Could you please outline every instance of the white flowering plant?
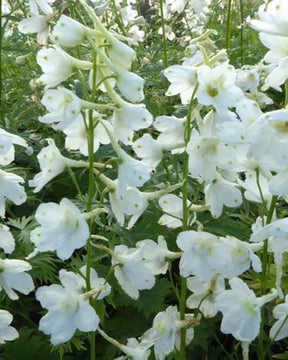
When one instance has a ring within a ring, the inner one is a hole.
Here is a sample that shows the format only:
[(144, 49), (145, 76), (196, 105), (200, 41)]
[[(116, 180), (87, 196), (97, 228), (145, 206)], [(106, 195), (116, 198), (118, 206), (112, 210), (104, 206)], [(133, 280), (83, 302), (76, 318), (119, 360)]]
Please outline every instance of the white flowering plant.
[(138, 360), (255, 359), (288, 359), (288, 283), (287, 271), (288, 233), (288, 4), (285, 0), (16, 0), (1, 0), (0, 145), (0, 358), (9, 360), (36, 359)]

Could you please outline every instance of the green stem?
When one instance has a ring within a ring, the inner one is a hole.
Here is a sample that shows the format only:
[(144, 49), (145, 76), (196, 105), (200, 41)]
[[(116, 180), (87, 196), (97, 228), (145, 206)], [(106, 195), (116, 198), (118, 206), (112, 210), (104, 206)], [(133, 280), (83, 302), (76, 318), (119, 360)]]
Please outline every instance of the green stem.
[(167, 68), (168, 66), (168, 62), (167, 45), (166, 34), (165, 27), (164, 10), (163, 4), (163, 0), (160, 0), (160, 5), (161, 21), (162, 33), (163, 43), (164, 61), (164, 68)]
[[(268, 263), (268, 240), (267, 238), (264, 242), (263, 249), (263, 255), (262, 260), (263, 266), (262, 275), (261, 294), (262, 295), (264, 295), (266, 293), (267, 287), (267, 269), (269, 264)], [(266, 224), (267, 225), (271, 223), (275, 207), (277, 200), (277, 196), (273, 196), (272, 199), (270, 207), (267, 215)]]
[[(86, 126), (88, 145), (88, 154), (89, 170), (89, 174), (88, 197), (86, 207), (86, 212), (92, 212), (92, 204), (95, 192), (94, 165), (94, 132), (95, 128), (93, 118), (93, 110), (89, 110), (89, 114), (88, 125), (86, 120)], [(93, 234), (93, 225), (94, 221), (92, 217), (88, 221), (90, 235), (86, 245), (87, 256), (86, 273), (86, 285), (87, 291), (91, 291), (91, 279), (90, 277), (91, 273), (92, 251), (91, 238), (91, 234)], [(90, 336), (90, 359), (95, 360), (95, 333), (91, 331)], [(96, 53), (94, 53), (93, 58), (93, 71), (96, 75), (97, 58)], [(95, 82), (93, 82), (92, 87), (91, 96), (89, 100), (94, 102), (95, 92)], [(91, 297), (89, 301), (93, 307), (93, 300)]]
[[(189, 156), (185, 151), (184, 157), (183, 180), (182, 194), (183, 206), (183, 225), (182, 227), (183, 231), (187, 231), (189, 226), (188, 222), (189, 218), (188, 199), (188, 187), (189, 165)], [(197, 86), (196, 86), (191, 98), (188, 111), (185, 132), (185, 147), (189, 143), (191, 135), (192, 130), (191, 123), (193, 103), (194, 97), (197, 90)], [(180, 320), (184, 320), (185, 318), (186, 299), (187, 289), (187, 283), (186, 278), (181, 278), (181, 285), (180, 302), (179, 306), (180, 310)], [(184, 326), (181, 330), (180, 351), (179, 360), (186, 360), (186, 329)]]
[(240, 55), (241, 63), (240, 61), (241, 67), (244, 65), (244, 26), (244, 13), (243, 0), (239, 0), (240, 10), (240, 22), (241, 20), (240, 29)]
[(74, 184), (79, 196), (81, 200), (85, 203), (86, 201), (82, 193), (79, 185), (75, 175), (71, 168), (68, 166), (67, 165), (66, 169), (70, 176), (72, 181)]
[(285, 84), (285, 99), (284, 106), (286, 107), (288, 104), (288, 81), (286, 81)]
[[(263, 249), (263, 255), (262, 260), (263, 266), (262, 275), (261, 294), (262, 295), (264, 295), (266, 293), (267, 287), (267, 276), (268, 256), (268, 240), (267, 238), (264, 242)], [(273, 196), (272, 199), (270, 207), (267, 215), (266, 224), (267, 225), (271, 223), (275, 207), (277, 200), (277, 196)]]
[[(264, 242), (263, 248), (262, 261), (262, 268), (261, 291), (261, 295), (265, 294), (267, 290), (267, 281), (268, 277), (267, 274), (267, 270), (270, 264), (269, 265), (268, 248), (268, 240), (267, 238)], [(261, 327), (260, 329), (258, 345), (259, 345), (259, 360), (265, 360), (266, 356), (266, 353), (264, 349), (264, 338), (265, 334), (264, 327), (266, 317), (265, 314), (265, 308), (264, 305), (261, 309)], [(271, 202), (270, 207), (267, 214), (266, 225), (270, 224), (272, 220), (273, 215), (277, 200), (277, 196), (273, 196)]]
[(126, 33), (123, 22), (122, 23), (122, 18), (119, 17), (116, 5), (115, 0), (112, 0), (112, 2), (113, 12), (115, 17), (115, 21), (119, 27), (119, 28), (121, 31), (124, 37), (125, 35), (126, 37)]
[(227, 18), (226, 21), (226, 47), (227, 53), (229, 52), (230, 42), (230, 32), (231, 14), (232, 0), (228, 0)]
[[(92, 203), (94, 195), (94, 164), (93, 166), (94, 160), (94, 132), (93, 115), (93, 111), (91, 110), (89, 111), (88, 134), (87, 132), (88, 140), (88, 150), (89, 172), (89, 177), (88, 196), (86, 208), (86, 212), (91, 212), (92, 208)], [(87, 221), (88, 222), (90, 233), (90, 235), (86, 245), (87, 256), (86, 273), (86, 285), (87, 291), (91, 291), (91, 277), (90, 279), (91, 271), (92, 251), (92, 247), (90, 242), (91, 238), (91, 234), (93, 233), (93, 217)], [(95, 334), (90, 332), (90, 359), (95, 360)], [(92, 304), (93, 299), (91, 297), (89, 300), (90, 304)]]

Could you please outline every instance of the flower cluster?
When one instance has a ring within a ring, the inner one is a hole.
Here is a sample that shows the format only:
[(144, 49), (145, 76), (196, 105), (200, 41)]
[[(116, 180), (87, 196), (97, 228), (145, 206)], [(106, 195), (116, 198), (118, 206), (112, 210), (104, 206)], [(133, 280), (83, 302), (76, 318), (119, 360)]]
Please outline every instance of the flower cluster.
[[(42, 74), (33, 81), (38, 90), (44, 92), (40, 101), (44, 112), (38, 119), (63, 140), (63, 148), (50, 137), (37, 155), (40, 171), (27, 183), (36, 195), (49, 187), (61, 173), (67, 172), (77, 192), (77, 199), (69, 199), (67, 194), (55, 201), (40, 203), (34, 214), (35, 225), (29, 235), (34, 250), (26, 259), (31, 259), (39, 253), (51, 252), (60, 263), (59, 282), (41, 286), (36, 290), (36, 299), (47, 312), (40, 320), (39, 329), (50, 337), (53, 346), (69, 342), (78, 333), (87, 333), (91, 346), (91, 359), (95, 359), (95, 331), (124, 354), (119, 359), (149, 360), (152, 347), (157, 360), (164, 360), (175, 351), (181, 360), (186, 359), (186, 346), (192, 343), (200, 322), (221, 319), (220, 331), (224, 334), (230, 334), (241, 343), (244, 359), (248, 360), (250, 344), (260, 335), (259, 348), (265, 337), (264, 309), (268, 303), (276, 321), (270, 328), (270, 339), (278, 341), (288, 336), (288, 296), (282, 282), (284, 255), (287, 251), (288, 221), (277, 209), (277, 204), (287, 202), (288, 150), (287, 93), (284, 108), (266, 110), (274, 102), (265, 92), (269, 87), (280, 92), (288, 77), (288, 54), (286, 49), (288, 5), (284, 0), (274, 0), (260, 6), (257, 19), (248, 19), (251, 26), (260, 32), (260, 40), (270, 50), (259, 64), (237, 68), (232, 65), (225, 50), (219, 50), (213, 40), (215, 32), (205, 28), (212, 3), (208, 0), (147, 1), (153, 17), (161, 16), (160, 34), (164, 44), (177, 38), (186, 46), (185, 57), (163, 70), (163, 78), (167, 84), (165, 96), (170, 105), (155, 114), (145, 97), (145, 79), (136, 70), (137, 53), (132, 47), (144, 43), (145, 12), (141, 13), (133, 0), (113, 1), (113, 12), (108, 11), (109, 3), (83, 0), (54, 6), (54, 0), (29, 0), (29, 16), (19, 22), (18, 30), (25, 35), (37, 33), (37, 42), (42, 46), (35, 57)], [(18, 299), (18, 293), (27, 295), (35, 288), (29, 272), (32, 267), (27, 261), (10, 258), (18, 244), (4, 217), (10, 202), (20, 206), (28, 197), (23, 187), (24, 179), (5, 168), (15, 160), (14, 145), (30, 150), (25, 140), (0, 128), (0, 246), (4, 254), (0, 260), (0, 289), (12, 300)], [(106, 332), (104, 318), (113, 306), (115, 292), (140, 302), (142, 292), (151, 290), (161, 277), (169, 278), (176, 299), (156, 314), (149, 329), (128, 339), (125, 346)], [(251, 233), (237, 237), (208, 224), (219, 224), (227, 216), (244, 219), (242, 211), (251, 206)], [(149, 238), (140, 231), (132, 242), (127, 233), (142, 220), (149, 219), (148, 211), (151, 204), (157, 209), (157, 233)], [(0, 343), (17, 338), (17, 331), (11, 326), (12, 314), (0, 309)], [(175, 16), (180, 16), (183, 23), (180, 31), (173, 30)], [(189, 25), (195, 24), (196, 30), (191, 32)], [(257, 279), (257, 286), (253, 284), (250, 278)], [(140, 67), (146, 64), (138, 58)]]

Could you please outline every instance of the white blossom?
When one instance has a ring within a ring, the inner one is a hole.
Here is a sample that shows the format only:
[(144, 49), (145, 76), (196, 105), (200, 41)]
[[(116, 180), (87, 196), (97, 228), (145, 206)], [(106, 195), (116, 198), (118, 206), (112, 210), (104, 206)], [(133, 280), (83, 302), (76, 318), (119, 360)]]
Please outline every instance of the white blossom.
[(19, 335), (16, 329), (10, 325), (13, 319), (13, 316), (8, 311), (4, 310), (0, 310), (0, 344), (5, 344), (6, 341), (10, 341), (14, 340), (19, 337)]
[(0, 246), (4, 251), (5, 253), (10, 254), (14, 251), (15, 247), (15, 240), (8, 226), (4, 225), (5, 224), (0, 224)]
[(265, 295), (259, 298), (257, 298), (254, 292), (239, 278), (234, 278), (229, 281), (231, 288), (230, 290), (226, 290), (216, 297), (216, 308), (223, 313), (223, 318), (221, 324), (221, 331), (225, 334), (231, 334), (238, 340), (246, 342), (252, 342), (258, 335), (260, 329), (261, 317), (260, 309), (265, 303), (273, 300), (276, 296), (276, 292), (274, 288), (271, 294)]
[(63, 260), (67, 259), (71, 256), (75, 249), (78, 249), (84, 246), (89, 236), (89, 229), (87, 224), (79, 209), (70, 201), (64, 198), (61, 201), (59, 205), (51, 202), (50, 203), (42, 204), (37, 208), (35, 218), (41, 226), (34, 229), (31, 233), (31, 240), (35, 245), (38, 251), (42, 252), (47, 251), (52, 251), (56, 250), (57, 256)]
[[(154, 319), (152, 328), (145, 332), (141, 338), (141, 342), (145, 343), (154, 343), (154, 350), (155, 356), (157, 360), (164, 360), (175, 348), (179, 349), (180, 345), (180, 330), (188, 324), (191, 318), (187, 317), (188, 318), (182, 321), (180, 319), (180, 314), (176, 306), (169, 306), (166, 310), (157, 314)], [(186, 346), (192, 341), (194, 334), (194, 328), (188, 328), (186, 334)]]
[(99, 318), (94, 309), (89, 303), (89, 301), (83, 293), (83, 288), (85, 288), (85, 280), (80, 276), (62, 269), (59, 274), (61, 285), (57, 285), (43, 286), (37, 289), (36, 296), (42, 307), (48, 309), (48, 313), (40, 319), (39, 329), (46, 334), (51, 336), (51, 344), (56, 345), (69, 341), (73, 336), (76, 330), (84, 332), (96, 331), (99, 323)]
[(64, 171), (67, 166), (72, 167), (86, 167), (86, 164), (83, 164), (83, 162), (69, 159), (61, 155), (59, 150), (52, 139), (47, 139), (48, 146), (42, 149), (37, 156), (41, 171), (35, 175), (33, 179), (29, 181), (29, 187), (35, 187), (34, 192), (38, 192), (50, 181)]
[(288, 321), (287, 323), (288, 317), (288, 295), (286, 295), (285, 298), (285, 302), (283, 303), (278, 304), (273, 310), (273, 315), (276, 320), (277, 320), (273, 325), (270, 330), (270, 338), (276, 341), (282, 340), (288, 336)]
[(30, 292), (34, 290), (34, 286), (32, 278), (26, 271), (28, 271), (32, 269), (31, 265), (27, 262), (22, 260), (6, 259), (0, 259), (0, 290), (4, 289), (10, 299), (17, 300), (19, 297), (15, 291), (19, 292), (26, 295), (30, 293)]
[(114, 255), (112, 255), (112, 264), (114, 267), (114, 274), (123, 290), (132, 298), (136, 300), (139, 296), (139, 290), (150, 289), (154, 286), (155, 282), (155, 278), (148, 269), (143, 261), (143, 255), (141, 249), (129, 248), (125, 245), (119, 245), (114, 248)]
[(46, 90), (42, 99), (41, 102), (46, 108), (50, 112), (43, 116), (39, 117), (40, 122), (49, 124), (58, 123), (54, 128), (63, 130), (79, 117), (82, 118), (81, 113), (82, 106), (81, 99), (76, 96), (73, 92), (67, 89), (59, 87), (58, 89), (50, 89)]
[(51, 4), (52, 4), (56, 1), (54, 0), (29, 0), (29, 9), (31, 14), (35, 15), (39, 15), (39, 7), (43, 13), (49, 15), (47, 14), (52, 14), (53, 11), (50, 5)]
[(5, 212), (5, 200), (8, 199), (17, 205), (21, 205), (26, 201), (27, 197), (23, 186), (19, 185), (24, 183), (24, 179), (16, 174), (6, 172), (0, 169), (0, 216), (4, 218)]
[(199, 88), (197, 92), (197, 98), (200, 104), (207, 105), (212, 105), (216, 110), (220, 114), (224, 114), (224, 115), (228, 112), (228, 108), (236, 106), (238, 101), (244, 96), (240, 88), (235, 85), (236, 77), (236, 72), (232, 65), (226, 64), (221, 64), (211, 69), (211, 68), (205, 65), (201, 65), (197, 73), (198, 77)]
[(206, 282), (199, 281), (196, 277), (191, 277), (187, 278), (187, 286), (189, 290), (193, 293), (187, 299), (186, 304), (188, 308), (193, 309), (199, 309), (203, 314), (207, 318), (211, 318), (215, 316), (218, 311), (216, 308), (215, 300), (218, 295), (222, 293), (225, 289), (225, 285), (224, 280), (220, 275), (215, 275), (210, 281)]
[(47, 45), (49, 34), (50, 29), (49, 24), (50, 16), (37, 15), (35, 16), (29, 17), (20, 21), (18, 25), (18, 29), (21, 33), (26, 34), (30, 34), (37, 33), (37, 41), (39, 45)]

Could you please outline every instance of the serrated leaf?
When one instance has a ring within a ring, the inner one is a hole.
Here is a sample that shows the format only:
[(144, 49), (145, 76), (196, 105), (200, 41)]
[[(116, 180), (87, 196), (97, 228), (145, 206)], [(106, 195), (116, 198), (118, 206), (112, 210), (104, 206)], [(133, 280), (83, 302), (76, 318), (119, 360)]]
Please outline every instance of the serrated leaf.
[(149, 290), (140, 291), (140, 295), (138, 300), (136, 301), (130, 298), (126, 295), (122, 295), (115, 299), (115, 304), (119, 306), (126, 307), (133, 307), (143, 314), (147, 318), (154, 314), (164, 310), (166, 307), (165, 300), (168, 295), (171, 294), (172, 288), (170, 283), (167, 279), (163, 278), (158, 280), (153, 288)]

